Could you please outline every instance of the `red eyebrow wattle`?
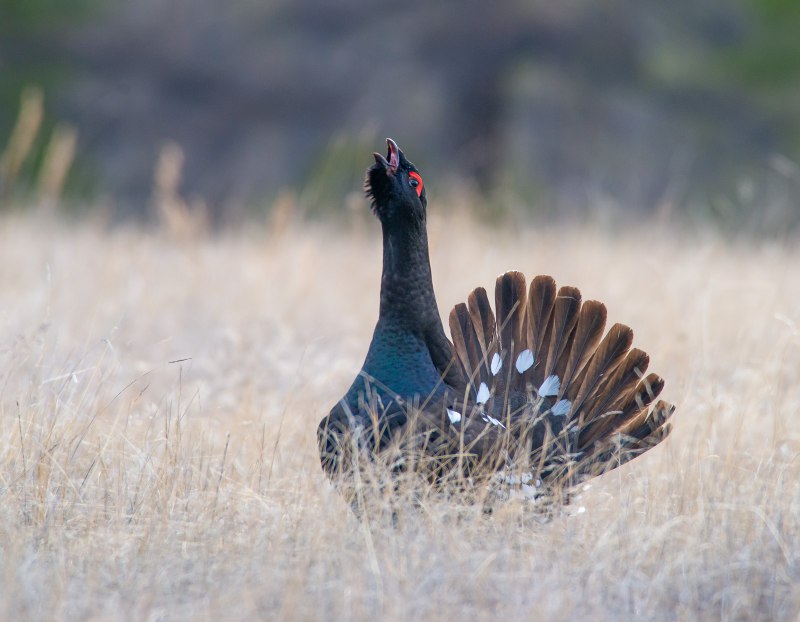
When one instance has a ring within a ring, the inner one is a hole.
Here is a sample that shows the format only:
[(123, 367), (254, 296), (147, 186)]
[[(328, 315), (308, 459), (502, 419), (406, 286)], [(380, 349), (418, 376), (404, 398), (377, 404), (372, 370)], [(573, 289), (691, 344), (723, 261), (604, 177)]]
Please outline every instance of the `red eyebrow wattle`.
[(418, 181), (418, 185), (416, 188), (417, 196), (421, 196), (424, 184), (421, 176), (417, 173), (413, 171), (409, 173), (409, 177), (414, 179)]

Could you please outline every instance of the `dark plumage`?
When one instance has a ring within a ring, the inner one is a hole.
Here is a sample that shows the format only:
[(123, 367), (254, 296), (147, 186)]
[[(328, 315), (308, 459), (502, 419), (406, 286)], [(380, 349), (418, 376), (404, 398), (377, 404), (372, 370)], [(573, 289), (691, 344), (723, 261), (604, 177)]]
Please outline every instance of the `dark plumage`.
[(507, 272), (496, 279), (494, 311), (484, 288), (476, 288), (448, 317), (452, 342), (445, 336), (432, 285), (426, 227), (427, 196), (422, 177), (390, 138), (387, 157), (374, 153), (375, 163), (368, 171), (365, 186), (383, 230), (383, 265), (379, 317), (362, 370), (346, 394), (319, 425), (318, 434), (323, 469), (337, 481), (349, 480), (361, 459), (369, 461), (391, 446), (402, 448), (393, 468), (420, 470), (435, 483), (455, 480), (486, 483), (499, 490), (518, 488), (531, 498), (557, 486), (565, 490), (579, 481), (611, 470), (653, 447), (667, 436), (672, 406), (656, 399), (664, 385), (657, 374), (645, 375), (649, 361), (647, 354), (630, 346), (634, 335), (629, 327), (617, 323), (604, 335), (607, 308), (597, 301), (583, 301), (576, 287), (557, 287), (551, 276), (537, 276), (528, 287), (521, 272)]

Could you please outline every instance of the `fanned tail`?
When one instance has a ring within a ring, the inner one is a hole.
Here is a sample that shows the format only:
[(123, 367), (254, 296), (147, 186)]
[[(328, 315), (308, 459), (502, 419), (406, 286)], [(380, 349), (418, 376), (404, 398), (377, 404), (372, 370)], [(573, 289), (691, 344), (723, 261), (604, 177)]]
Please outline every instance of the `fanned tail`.
[(466, 304), (456, 305), (450, 316), (450, 327), (457, 357), (469, 386), (469, 393), (488, 428), (503, 422), (508, 436), (515, 436), (517, 455), (508, 459), (519, 462), (522, 451), (526, 462), (538, 466), (538, 473), (558, 477), (568, 474), (571, 478), (596, 475), (619, 466), (657, 445), (667, 437), (674, 407), (662, 400), (653, 405), (665, 382), (656, 374), (645, 375), (650, 359), (644, 351), (632, 347), (633, 331), (623, 324), (615, 324), (604, 334), (607, 312), (602, 302), (583, 301), (579, 289), (567, 286), (556, 290), (555, 282), (550, 276), (536, 276), (527, 291), (524, 275), (512, 271), (497, 277), (495, 293), (495, 318), (483, 287), (472, 291)]

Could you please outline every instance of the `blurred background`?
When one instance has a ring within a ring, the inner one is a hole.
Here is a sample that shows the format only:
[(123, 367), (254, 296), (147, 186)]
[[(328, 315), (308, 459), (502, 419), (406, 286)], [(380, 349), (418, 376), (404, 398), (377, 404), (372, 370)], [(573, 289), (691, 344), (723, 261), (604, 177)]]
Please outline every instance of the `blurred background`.
[(171, 194), (216, 223), (237, 222), (289, 203), (308, 216), (338, 217), (349, 213), (341, 207), (358, 200), (363, 170), (391, 135), (425, 174), (430, 197), (469, 199), (486, 218), (518, 217), (574, 219), (637, 215), (779, 232), (800, 226), (800, 3), (795, 0), (578, 0), (547, 2), (450, 0), (389, 3), (353, 0), (0, 0), (0, 210), (30, 196), (74, 206), (100, 205), (117, 219), (148, 219), (160, 195)]

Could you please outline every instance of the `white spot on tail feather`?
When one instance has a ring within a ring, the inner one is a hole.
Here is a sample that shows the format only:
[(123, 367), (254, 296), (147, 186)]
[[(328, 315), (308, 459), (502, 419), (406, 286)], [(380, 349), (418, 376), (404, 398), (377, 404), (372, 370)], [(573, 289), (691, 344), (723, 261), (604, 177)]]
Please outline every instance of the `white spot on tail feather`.
[(515, 364), (516, 368), (519, 373), (523, 373), (534, 365), (534, 357), (532, 351), (529, 349), (524, 349), (519, 355)]
[(505, 425), (497, 419), (489, 415), (483, 415), (483, 420), (488, 423), (491, 423), (492, 425), (499, 426), (505, 429)]
[(487, 385), (482, 382), (479, 388), (476, 399), (477, 403), (481, 404), (485, 404), (491, 395), (490, 391)]
[(562, 399), (557, 402), (551, 407), (551, 411), (553, 415), (563, 416), (567, 415), (571, 407), (571, 402), (566, 399)]
[(460, 413), (456, 411), (449, 409), (447, 409), (447, 413), (451, 423), (456, 424), (460, 422), (462, 417)]
[(557, 375), (552, 375), (547, 377), (538, 389), (538, 393), (540, 397), (545, 397), (556, 396), (560, 388), (560, 381)]
[(495, 353), (492, 358), (490, 366), (491, 372), (493, 376), (496, 376), (500, 371), (502, 369), (503, 363), (502, 359), (498, 353)]

